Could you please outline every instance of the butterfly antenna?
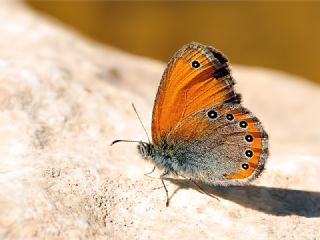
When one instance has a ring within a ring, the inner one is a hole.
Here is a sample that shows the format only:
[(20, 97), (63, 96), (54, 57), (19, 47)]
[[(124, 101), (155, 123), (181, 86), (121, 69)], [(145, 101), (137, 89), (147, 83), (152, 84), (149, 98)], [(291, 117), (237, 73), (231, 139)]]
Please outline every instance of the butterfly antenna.
[(113, 141), (110, 145), (111, 146), (116, 143), (121, 142), (132, 142), (141, 143), (145, 143), (141, 141), (129, 140), (117, 140)]
[(151, 142), (149, 138), (148, 134), (144, 125), (143, 124), (141, 119), (136, 109), (134, 104), (132, 102), (132, 106), (141, 124), (145, 132), (149, 142), (150, 144)]

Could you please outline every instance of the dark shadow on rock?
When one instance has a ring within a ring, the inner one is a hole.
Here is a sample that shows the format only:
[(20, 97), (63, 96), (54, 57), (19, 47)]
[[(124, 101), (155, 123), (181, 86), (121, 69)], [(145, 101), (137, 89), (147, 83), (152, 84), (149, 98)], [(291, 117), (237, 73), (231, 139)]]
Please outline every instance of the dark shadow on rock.
[[(245, 207), (249, 208), (269, 214), (281, 216), (294, 215), (302, 216), (310, 218), (316, 217), (320, 217), (320, 192), (313, 192), (300, 190), (296, 190), (277, 188), (250, 185), (246, 186), (230, 186), (226, 187), (218, 186), (212, 186), (197, 182), (206, 192), (208, 194), (235, 202)], [(199, 191), (200, 189), (195, 184), (188, 180), (166, 178), (165, 180), (169, 181), (179, 186), (179, 188), (191, 188)]]

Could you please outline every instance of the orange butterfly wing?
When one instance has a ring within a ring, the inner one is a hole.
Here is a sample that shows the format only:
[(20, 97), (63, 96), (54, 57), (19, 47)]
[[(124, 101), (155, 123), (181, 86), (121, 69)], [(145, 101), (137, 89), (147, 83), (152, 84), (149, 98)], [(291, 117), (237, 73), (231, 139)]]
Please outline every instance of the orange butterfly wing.
[(152, 138), (154, 144), (161, 145), (163, 140), (168, 134), (180, 121), (198, 110), (224, 102), (230, 101), (239, 102), (239, 97), (233, 90), (234, 81), (230, 75), (227, 59), (219, 52), (213, 48), (194, 42), (183, 47), (174, 55), (165, 71), (160, 84), (154, 106), (152, 122)]

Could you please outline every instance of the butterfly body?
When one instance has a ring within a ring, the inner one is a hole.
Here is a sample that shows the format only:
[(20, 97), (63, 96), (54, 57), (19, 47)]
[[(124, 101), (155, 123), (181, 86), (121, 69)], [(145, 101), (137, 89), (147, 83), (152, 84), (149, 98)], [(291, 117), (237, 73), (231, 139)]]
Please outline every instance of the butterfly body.
[(138, 148), (140, 153), (143, 157), (151, 160), (156, 166), (164, 171), (163, 175), (172, 174), (214, 185), (238, 185), (245, 184), (259, 175), (263, 169), (268, 155), (268, 137), (259, 120), (247, 109), (241, 105), (240, 95), (236, 93), (233, 87), (235, 83), (231, 75), (227, 58), (220, 52), (213, 48), (194, 42), (183, 46), (171, 59), (161, 81), (154, 105), (152, 123), (152, 143), (139, 143)]

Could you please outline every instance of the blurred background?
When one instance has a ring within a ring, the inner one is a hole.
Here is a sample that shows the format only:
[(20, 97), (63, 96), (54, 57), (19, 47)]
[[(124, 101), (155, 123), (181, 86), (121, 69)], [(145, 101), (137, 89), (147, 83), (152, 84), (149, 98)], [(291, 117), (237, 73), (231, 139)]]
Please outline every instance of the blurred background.
[(320, 50), (320, 2), (309, 2), (305, 1), (297, 2), (255, 2), (251, 1), (243, 2), (238, 1), (210, 2), (172, 2), (168, 1), (162, 2), (140, 2), (130, 1), (126, 2), (86, 1), (38, 1), (26, 0), (27, 4), (33, 8), (55, 17), (91, 38), (106, 44), (114, 46), (134, 54), (147, 56), (167, 62), (174, 52), (179, 49), (182, 45), (191, 41), (196, 41), (213, 46), (226, 54), (232, 63), (271, 68), (281, 70), (304, 77), (320, 85), (320, 68), (319, 64)]

